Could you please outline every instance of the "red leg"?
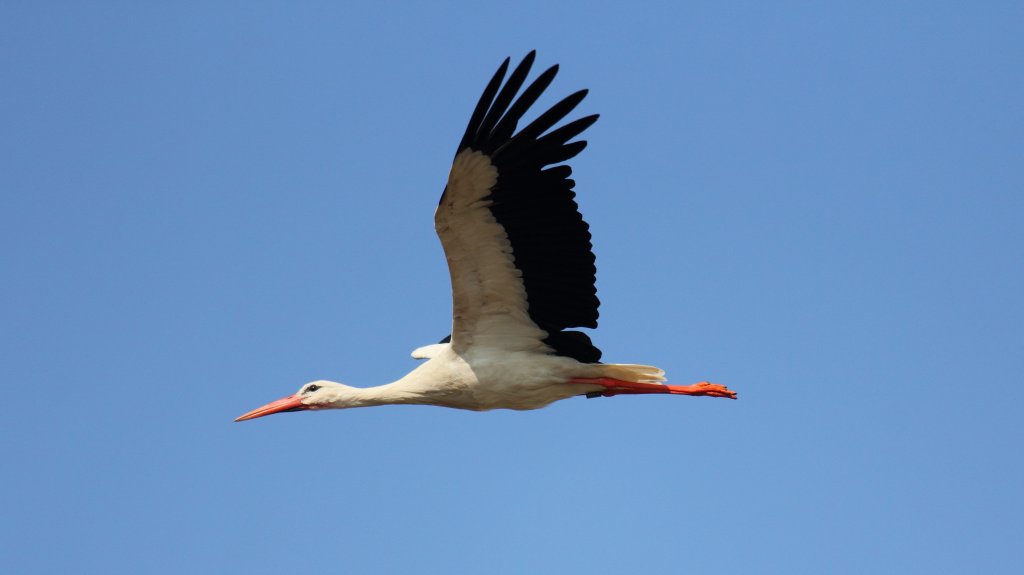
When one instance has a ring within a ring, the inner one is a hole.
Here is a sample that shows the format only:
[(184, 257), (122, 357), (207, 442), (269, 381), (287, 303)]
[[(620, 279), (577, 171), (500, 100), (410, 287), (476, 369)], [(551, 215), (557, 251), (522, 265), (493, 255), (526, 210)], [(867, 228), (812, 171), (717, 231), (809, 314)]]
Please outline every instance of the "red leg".
[(605, 387), (605, 391), (596, 393), (606, 397), (623, 394), (672, 394), (698, 396), (723, 397), (737, 400), (737, 394), (723, 385), (706, 382), (700, 382), (689, 386), (631, 382), (607, 378), (573, 378), (568, 382), (580, 384), (597, 385)]

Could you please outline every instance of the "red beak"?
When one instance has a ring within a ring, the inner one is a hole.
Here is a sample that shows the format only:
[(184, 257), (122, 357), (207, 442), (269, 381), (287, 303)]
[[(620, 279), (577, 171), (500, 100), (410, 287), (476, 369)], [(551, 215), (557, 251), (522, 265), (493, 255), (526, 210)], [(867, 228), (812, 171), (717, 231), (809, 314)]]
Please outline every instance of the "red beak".
[(240, 416), (234, 420), (236, 422), (243, 421), (260, 417), (286, 411), (296, 411), (308, 409), (301, 401), (302, 398), (298, 395), (292, 395), (287, 397), (277, 400)]

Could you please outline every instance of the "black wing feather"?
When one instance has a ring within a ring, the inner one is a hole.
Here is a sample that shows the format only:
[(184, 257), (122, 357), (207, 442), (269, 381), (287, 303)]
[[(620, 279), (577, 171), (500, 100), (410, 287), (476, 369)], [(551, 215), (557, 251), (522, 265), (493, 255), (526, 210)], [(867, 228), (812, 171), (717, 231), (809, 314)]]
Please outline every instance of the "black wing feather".
[(555, 65), (540, 74), (504, 114), (501, 120), (490, 135), (489, 140), (499, 142), (508, 140), (512, 138), (519, 121), (526, 112), (536, 101), (553, 80), (559, 68)]
[(504, 76), (510, 62), (510, 58), (506, 58), (487, 85), (478, 102), (475, 108), (466, 131), (458, 147), (457, 153), (466, 147), (469, 143), (477, 138), (477, 129), (491, 105), (491, 104)]
[(477, 129), (477, 137), (485, 136), (490, 133), (501, 118), (501, 114), (508, 107), (526, 79), (535, 58), (535, 52), (530, 52), (516, 68), (511, 75), (490, 107), (489, 111)]

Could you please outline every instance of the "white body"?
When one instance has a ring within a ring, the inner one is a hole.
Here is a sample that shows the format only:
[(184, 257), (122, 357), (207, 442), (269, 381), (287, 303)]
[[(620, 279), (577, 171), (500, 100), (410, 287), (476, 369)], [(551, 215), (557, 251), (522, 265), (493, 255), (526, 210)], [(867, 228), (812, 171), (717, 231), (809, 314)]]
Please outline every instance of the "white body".
[(663, 381), (663, 371), (651, 366), (616, 364), (584, 364), (573, 359), (544, 353), (510, 352), (500, 348), (475, 347), (463, 355), (456, 354), (448, 343), (431, 346), (437, 354), (396, 382), (372, 388), (356, 388), (329, 381), (317, 381), (310, 384), (321, 388), (309, 394), (306, 404), (312, 409), (332, 409), (393, 404), (423, 404), (478, 411), (497, 409), (528, 410), (542, 408), (556, 401), (592, 392), (604, 391), (604, 386), (568, 383), (571, 378), (614, 377), (638, 382), (655, 383)]

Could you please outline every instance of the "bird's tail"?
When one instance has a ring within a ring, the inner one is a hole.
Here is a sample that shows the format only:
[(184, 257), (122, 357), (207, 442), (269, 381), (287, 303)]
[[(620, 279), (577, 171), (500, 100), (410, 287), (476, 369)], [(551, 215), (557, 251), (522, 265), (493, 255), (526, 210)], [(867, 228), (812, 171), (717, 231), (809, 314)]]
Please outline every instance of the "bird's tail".
[(659, 383), (665, 381), (665, 371), (654, 366), (634, 364), (600, 364), (596, 366), (600, 371), (602, 377), (628, 382), (649, 383)]

